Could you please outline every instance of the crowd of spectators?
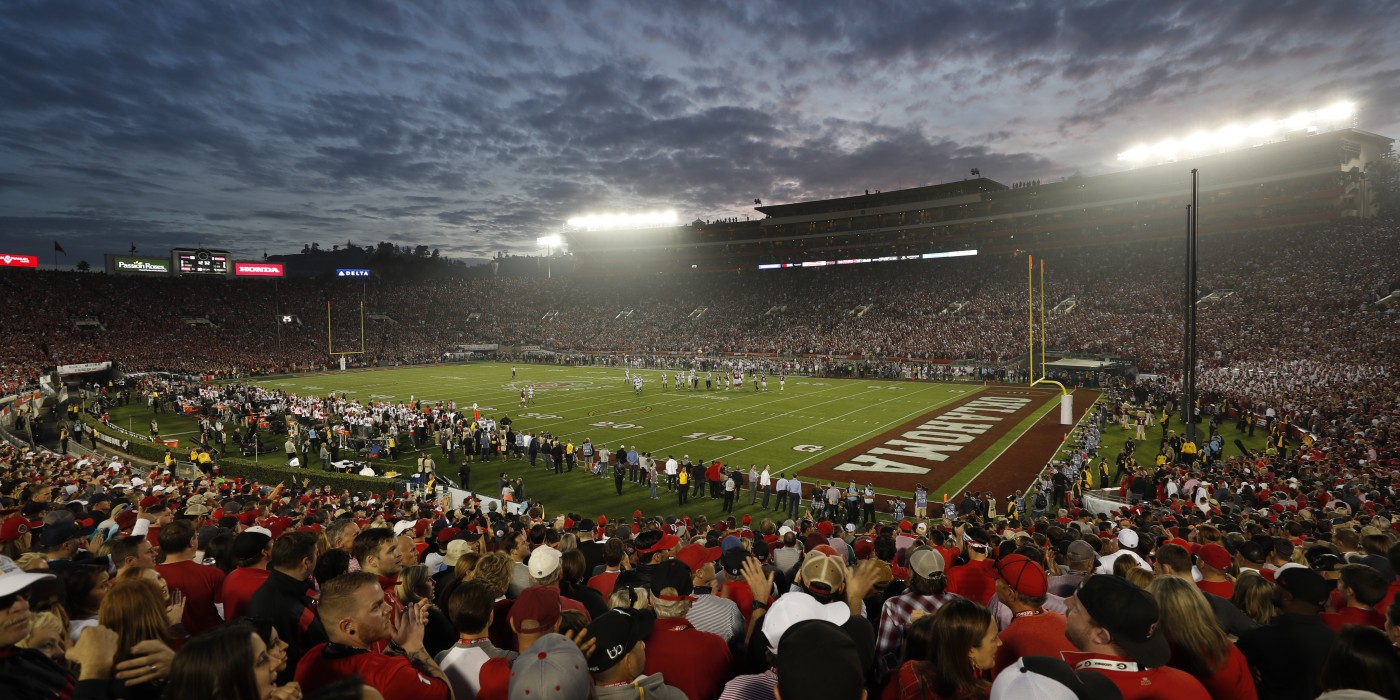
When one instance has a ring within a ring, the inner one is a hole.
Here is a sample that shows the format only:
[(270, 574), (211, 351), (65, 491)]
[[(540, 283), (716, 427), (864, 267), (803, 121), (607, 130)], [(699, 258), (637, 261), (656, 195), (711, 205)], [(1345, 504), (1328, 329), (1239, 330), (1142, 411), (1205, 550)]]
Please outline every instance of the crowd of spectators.
[[(0, 685), (14, 698), (218, 697), (293, 700), (304, 697), (535, 698), (1023, 698), (1239, 698), (1396, 697), (1400, 692), (1400, 579), (1400, 455), (1392, 429), (1400, 409), (1393, 400), (1347, 415), (1318, 415), (1315, 438), (1233, 457), (1183, 448), (1166, 429), (1156, 466), (1131, 469), (1124, 481), (1128, 504), (1113, 512), (1090, 512), (1071, 499), (1059, 510), (1016, 504), (998, 516), (995, 508), (917, 509), (908, 520), (806, 507), (715, 519), (683, 515), (517, 512), (438, 500), (418, 492), (340, 494), (303, 484), (263, 484), (211, 474), (188, 477), (114, 457), (76, 458), (0, 444)], [(423, 414), (386, 405), (363, 409), (257, 389), (163, 386), (183, 399), (227, 406), (274, 406), (335, 435), (327, 416), (354, 413), (351, 428)], [(1109, 444), (1115, 411), (1104, 409), (1082, 428), (1089, 461)], [(1131, 387), (1133, 401), (1149, 403), (1161, 387)]]
[[(1027, 316), (1024, 253), (959, 259), (722, 274), (654, 275), (621, 267), (615, 275), (418, 280), (414, 281), (221, 280), (43, 272), (0, 275), (0, 287), (35, 313), (17, 314), (0, 343), (0, 382), (9, 390), (33, 381), (44, 366), (118, 359), (129, 370), (162, 370), (202, 374), (246, 374), (325, 367), (331, 352), (359, 351), (350, 362), (381, 365), (432, 361), (463, 344), (533, 345), (564, 353), (625, 355), (758, 353), (795, 357), (903, 358), (1002, 367), (1024, 353)], [(1337, 387), (1375, 386), (1377, 395), (1394, 394), (1397, 316), (1376, 310), (1377, 292), (1400, 280), (1400, 259), (1380, 253), (1400, 245), (1395, 226), (1376, 224), (1362, 227), (1335, 225), (1201, 238), (1200, 295), (1198, 340), (1202, 386), (1278, 402), (1283, 395), (1326, 401)], [(1175, 243), (1156, 241), (1046, 251), (1045, 304), (1063, 309), (1047, 314), (1047, 345), (1058, 350), (1129, 358), (1142, 372), (1172, 374), (1180, 364), (1182, 307), (1181, 252)], [(78, 327), (76, 319), (97, 319), (102, 328)], [(333, 314), (329, 340), (325, 323), (328, 300)], [(361, 329), (361, 306), (373, 316)]]
[[(1203, 274), (1203, 288), (1234, 292), (1202, 307), (1203, 421), (1262, 418), (1268, 449), (1244, 454), (1188, 443), (1161, 425), (1159, 443), (1124, 444), (1123, 506), (1094, 512), (1073, 496), (1045, 509), (1014, 495), (1001, 515), (969, 494), (960, 504), (895, 519), (802, 509), (710, 519), (689, 515), (513, 512), (410, 493), (337, 493), (303, 484), (263, 484), (209, 473), (190, 477), (109, 457), (74, 458), (0, 443), (0, 685), (9, 697), (450, 698), (1013, 698), (1070, 693), (1078, 697), (1283, 698), (1400, 697), (1400, 465), (1394, 316), (1370, 309), (1378, 283), (1397, 278), (1393, 256), (1362, 254), (1395, 247), (1394, 229), (1376, 227), (1202, 241), (1202, 256), (1221, 262)], [(1024, 312), (1013, 259), (970, 262), (967, 276), (926, 279), (911, 267), (735, 277), (727, 283), (629, 278), (625, 298), (614, 281), (486, 279), (335, 293), (332, 306), (358, 309), (359, 293), (398, 317), (381, 339), (382, 361), (424, 360), (452, 341), (501, 341), (654, 355), (667, 350), (949, 356), (962, 344), (986, 360), (1012, 356)], [(25, 384), (41, 364), (105, 360), (205, 375), (321, 361), (312, 334), (288, 334), (283, 355), (268, 347), (269, 308), (316, 318), (326, 293), (312, 281), (268, 285), (159, 279), (148, 289), (123, 278), (43, 273), (2, 282), (49, 317), (21, 317), (5, 341), (7, 382)], [(1076, 308), (1051, 324), (1051, 346), (1132, 354), (1146, 371), (1170, 368), (1179, 333), (1160, 333), (1179, 309), (1170, 250), (1127, 246), (1112, 264), (1051, 254), (1048, 299), (1076, 299)], [(251, 408), (295, 415), (298, 434), (346, 437), (414, 418), (408, 433), (442, 433), (421, 416), (460, 425), (478, 422), (464, 412), (304, 398), (256, 389), (188, 383), (161, 388), (232, 422)], [(1104, 473), (1118, 441), (1111, 417), (1171, 406), (1176, 384), (1166, 372), (1124, 388), (1124, 407), (1094, 412), (1066, 466)], [(100, 317), (106, 331), (71, 329), (65, 314)], [(218, 325), (189, 327), (180, 317), (202, 315)], [(163, 297), (171, 311), (140, 304)], [(615, 318), (622, 298), (634, 317)]]

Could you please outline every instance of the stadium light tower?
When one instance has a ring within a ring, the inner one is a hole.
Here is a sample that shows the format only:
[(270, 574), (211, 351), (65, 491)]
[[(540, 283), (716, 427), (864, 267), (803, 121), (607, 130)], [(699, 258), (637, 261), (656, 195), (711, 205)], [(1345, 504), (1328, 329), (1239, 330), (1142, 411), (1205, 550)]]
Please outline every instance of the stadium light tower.
[(1214, 130), (1199, 130), (1187, 136), (1161, 139), (1149, 144), (1140, 144), (1117, 154), (1117, 160), (1134, 165), (1143, 165), (1175, 161), (1180, 159), (1223, 152), (1243, 147), (1259, 145), (1281, 139), (1292, 133), (1302, 132), (1311, 133), (1352, 125), (1356, 114), (1356, 105), (1348, 101), (1341, 101), (1323, 108), (1299, 111), (1283, 119), (1261, 119), (1247, 126), (1229, 124)]
[(586, 231), (620, 229), (641, 229), (674, 226), (678, 220), (678, 214), (672, 210), (633, 214), (596, 214), (574, 217), (567, 220), (567, 227), (571, 229), (581, 229)]
[(562, 246), (563, 240), (559, 234), (553, 234), (537, 238), (537, 245), (545, 249), (546, 255), (547, 278), (552, 278), (552, 258), (554, 249)]

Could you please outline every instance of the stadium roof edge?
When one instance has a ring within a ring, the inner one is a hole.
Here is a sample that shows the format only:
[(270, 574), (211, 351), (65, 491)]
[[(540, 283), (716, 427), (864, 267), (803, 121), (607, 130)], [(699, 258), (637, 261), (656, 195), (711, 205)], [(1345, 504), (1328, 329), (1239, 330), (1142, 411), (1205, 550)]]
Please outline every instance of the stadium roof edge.
[(787, 204), (756, 206), (756, 210), (772, 217), (798, 216), (819, 213), (844, 211), (866, 208), (875, 208), (921, 201), (932, 201), (954, 197), (1010, 189), (1005, 185), (985, 177), (979, 177), (966, 180), (884, 192), (879, 192), (835, 198), (811, 200)]

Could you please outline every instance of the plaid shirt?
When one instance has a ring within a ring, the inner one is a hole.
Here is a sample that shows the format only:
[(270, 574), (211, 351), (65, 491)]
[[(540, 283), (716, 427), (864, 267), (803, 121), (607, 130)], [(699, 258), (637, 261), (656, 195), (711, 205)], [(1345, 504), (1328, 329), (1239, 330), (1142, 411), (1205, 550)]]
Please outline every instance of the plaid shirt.
[(901, 654), (902, 642), (912, 614), (917, 610), (923, 610), (930, 614), (934, 613), (944, 604), (957, 596), (946, 592), (940, 596), (928, 596), (907, 592), (886, 601), (882, 609), (877, 639), (877, 659), (883, 659), (892, 654), (896, 663)]

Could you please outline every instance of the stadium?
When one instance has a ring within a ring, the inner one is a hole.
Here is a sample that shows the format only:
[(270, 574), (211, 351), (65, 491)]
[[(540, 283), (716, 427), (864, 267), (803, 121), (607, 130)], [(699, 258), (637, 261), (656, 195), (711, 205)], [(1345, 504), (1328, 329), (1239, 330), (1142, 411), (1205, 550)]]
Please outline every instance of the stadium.
[[(962, 181), (813, 201), (755, 205), (753, 219), (675, 223), (673, 216), (576, 219), (551, 241), (548, 256), (507, 256), (470, 268), (381, 246), (237, 260), (227, 251), (189, 246), (154, 258), (111, 253), (101, 274), (35, 270), (41, 249), (4, 255), (0, 286), (17, 307), (6, 323), (0, 416), (7, 508), (52, 485), (73, 501), (118, 487), (147, 509), (200, 515), (205, 492), (242, 526), (321, 533), (346, 515), (366, 528), (407, 522), (421, 549), (439, 550), (465, 530), (501, 541), (506, 516), (573, 530), (585, 521), (618, 528), (719, 541), (732, 533), (773, 546), (786, 532), (911, 537), (930, 525), (987, 533), (1132, 530), (1123, 521), (1172, 543), (1208, 531), (1248, 535), (1290, 534), (1300, 553), (1326, 511), (1372, 539), (1354, 554), (1379, 570), (1394, 566), (1400, 463), (1394, 421), (1400, 411), (1400, 229), (1395, 224), (1393, 139), (1350, 127), (1293, 126), (1215, 153), (1157, 146), (1124, 152), (1125, 169), (1105, 175), (1009, 185), (974, 173)], [(1199, 172), (1198, 275), (1194, 292), (1196, 401), (1183, 407), (1186, 207), (1192, 172)], [(1329, 537), (1327, 556), (1345, 556), (1344, 539)], [(114, 514), (110, 535), (131, 530)]]

